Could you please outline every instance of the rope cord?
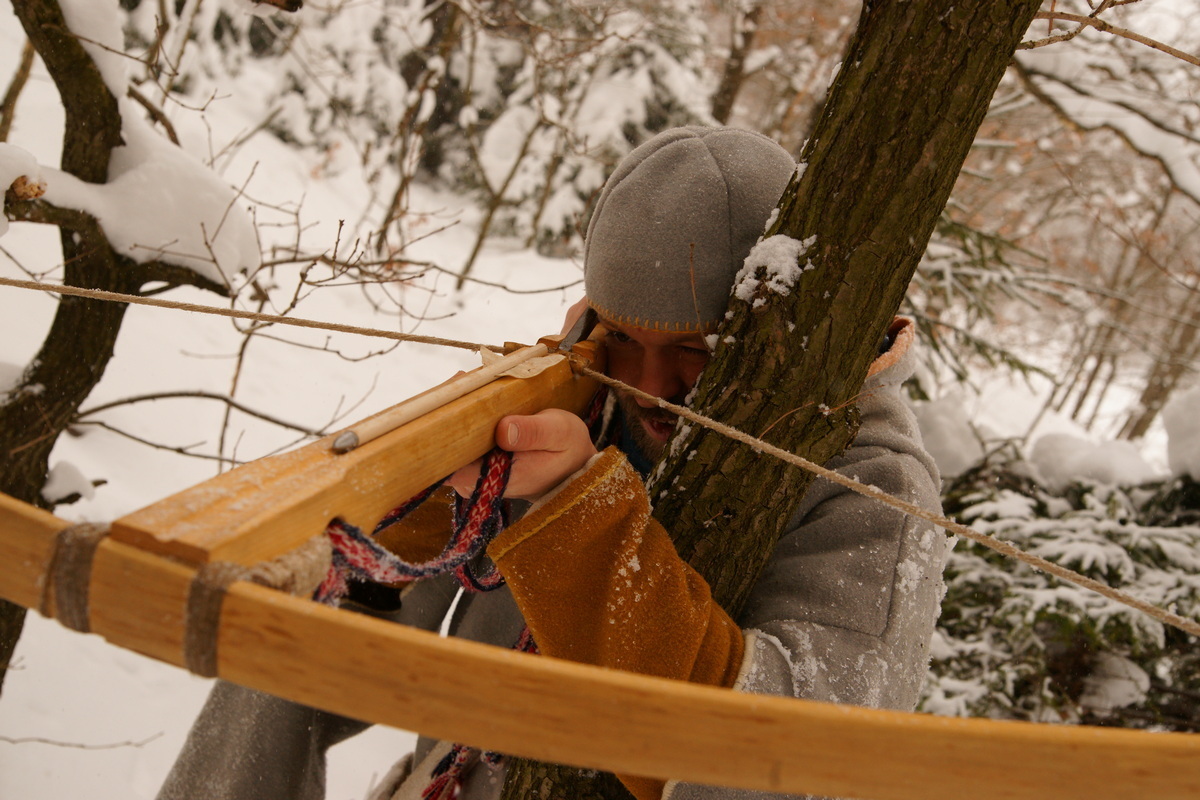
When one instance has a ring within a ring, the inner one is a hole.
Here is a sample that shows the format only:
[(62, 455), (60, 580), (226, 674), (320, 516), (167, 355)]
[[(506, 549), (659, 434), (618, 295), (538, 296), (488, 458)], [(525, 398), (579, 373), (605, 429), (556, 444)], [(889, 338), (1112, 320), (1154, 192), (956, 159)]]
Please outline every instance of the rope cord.
[(184, 662), (188, 670), (197, 675), (209, 678), (217, 677), (218, 671), (217, 645), (221, 611), (227, 590), (233, 583), (249, 578), (250, 569), (235, 563), (223, 561), (214, 561), (204, 565), (198, 570), (189, 587), (187, 601), (187, 623), (184, 630), (183, 649)]
[(271, 560), (248, 567), (233, 562), (215, 561), (204, 564), (197, 572), (189, 587), (187, 601), (183, 645), (184, 662), (188, 670), (203, 677), (218, 677), (218, 635), (223, 603), (229, 587), (237, 581), (245, 580), (298, 596), (309, 596), (328, 570), (331, 558), (331, 549), (327, 537), (317, 535), (304, 544)]
[(83, 522), (63, 529), (56, 535), (38, 609), (44, 616), (56, 618), (66, 627), (79, 632), (90, 632), (89, 596), (92, 565), (97, 548), (109, 531), (108, 524)]
[[(505, 581), (493, 564), (487, 564), (483, 573), (477, 572), (472, 562), (507, 524), (507, 511), (503, 497), (511, 472), (512, 454), (496, 447), (485, 456), (472, 495), (465, 499), (455, 494), (451, 537), (439, 556), (422, 563), (407, 562), (380, 545), (373, 537), (410, 515), (442, 486), (446, 479), (438, 481), (383, 517), (370, 536), (355, 526), (338, 519), (328, 524), (327, 533), (333, 546), (332, 562), (326, 578), (314, 593), (314, 599), (334, 606), (350, 592), (350, 582), (354, 580), (391, 584), (428, 578), (452, 572), (465, 591), (486, 592), (499, 588)], [(491, 766), (500, 764), (501, 754), (456, 743), (431, 772), (431, 780), (422, 793), (422, 800), (450, 800), (458, 796), (466, 772), (479, 760)], [(526, 626), (513, 649), (536, 654), (537, 648)]]
[(453, 532), (443, 550), (437, 557), (425, 562), (408, 562), (380, 545), (373, 536), (402, 520), (428, 499), (447, 479), (438, 481), (386, 515), (377, 525), (372, 536), (339, 518), (330, 522), (326, 532), (333, 546), (332, 564), (326, 577), (314, 594), (314, 600), (333, 605), (346, 596), (353, 580), (392, 584), (424, 579), (453, 572), (465, 590), (475, 592), (490, 591), (504, 583), (499, 573), (491, 564), (484, 573), (477, 573), (471, 562), (482, 553), (508, 521), (503, 496), (511, 471), (512, 457), (509, 452), (494, 447), (483, 460), (480, 476), (470, 498), (455, 498)]
[(1141, 611), (1160, 622), (1200, 637), (1200, 623), (1173, 613), (1067, 568), (1022, 550), (1009, 543), (890, 495), (873, 486), (867, 485), (681, 406), (641, 391), (584, 366), (582, 373), (608, 386), (653, 402), (661, 408), (793, 465), (806, 470), (860, 494), (940, 527), (948, 533), (960, 536), (1054, 576), (1093, 591), (1112, 600)]
[(512, 348), (452, 339), (325, 322), (301, 318), (230, 309), (92, 289), (88, 289), (61, 284), (50, 284), (12, 279), (0, 277), (0, 285), (104, 301), (117, 302), (192, 312), (237, 319), (338, 332), (475, 351), (482, 347), (504, 354)]
[[(863, 484), (683, 407), (645, 393), (587, 367), (581, 367), (580, 372), (606, 385), (649, 400), (673, 413), (845, 487), (860, 494), (937, 525), (948, 533), (960, 536), (1054, 576), (1093, 591), (1107, 598), (1140, 611), (1160, 622), (1200, 637), (1200, 623), (1173, 613), (1055, 563), (1026, 552), (1011, 544), (891, 496), (873, 487)], [(119, 302), (144, 305), (327, 330), (467, 349), (478, 349), (481, 344), (307, 320), (226, 309), (68, 286), (0, 278), (0, 285)]]

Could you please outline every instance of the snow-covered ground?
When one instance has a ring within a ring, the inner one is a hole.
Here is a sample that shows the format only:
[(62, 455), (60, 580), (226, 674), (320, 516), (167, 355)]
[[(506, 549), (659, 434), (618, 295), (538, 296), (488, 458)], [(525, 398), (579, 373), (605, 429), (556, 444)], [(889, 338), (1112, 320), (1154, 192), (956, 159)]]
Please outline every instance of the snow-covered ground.
[[(208, 690), (210, 682), (65, 629), (32, 613), (0, 697), (0, 799), (80, 798), (123, 800), (153, 797)], [(237, 389), (238, 400), (295, 424), (319, 429), (341, 414), (351, 421), (411, 395), (474, 363), (466, 352), (405, 343), (371, 359), (348, 360), (387, 345), (347, 335), (276, 329), (272, 335), (311, 346), (306, 349), (259, 336), (249, 344)], [(525, 290), (576, 284), (570, 288), (518, 295), (474, 282), (455, 294), (452, 279), (436, 272), (395, 291), (424, 321), (378, 310), (358, 287), (322, 289), (299, 306), (298, 316), (484, 342), (527, 341), (557, 330), (565, 308), (582, 293), (578, 263), (544, 258), (501, 241), (487, 246), (474, 272), (481, 280)], [(127, 315), (112, 364), (86, 407), (141, 393), (181, 390), (229, 391), (241, 338), (227, 319), (133, 306)], [(215, 474), (215, 463), (166, 453), (97, 428), (81, 428), (81, 436), (63, 436), (52, 457), (57, 476), (69, 490), (103, 480), (85, 499), (57, 512), (72, 520), (110, 520)], [(308, 241), (314, 249), (332, 246), (339, 221), (359, 219), (367, 190), (349, 164), (328, 164), (318, 179), (298, 154), (260, 132), (224, 167), (224, 181), (239, 186), (253, 172), (247, 192), (262, 201), (299, 203)], [(1024, 384), (996, 378), (980, 396), (953, 395), (924, 411), (932, 444), (949, 472), (958, 471), (971, 445), (967, 423), (1002, 435), (1024, 436), (1037, 418), (1038, 431), (1086, 436), (1050, 414), (1039, 418), (1040, 396)], [(166, 399), (105, 411), (104, 421), (147, 438), (210, 453), (218, 446), (224, 406), (202, 399)], [(333, 750), (328, 797), (338, 800), (358, 798), (411, 744), (411, 734), (378, 728)], [(54, 300), (38, 293), (0, 287), (0, 385), (33, 356), (54, 310)], [(419, 243), (408, 255), (457, 270), (473, 243), (473, 218), (461, 199), (418, 189), (412, 204), (430, 231), (449, 223), (452, 227)], [(10, 141), (49, 166), (56, 163), (61, 113), (49, 91), (26, 91)], [(0, 276), (24, 278), (13, 262), (46, 269), (57, 257), (56, 233), (15, 224), (0, 243), (9, 257), (0, 258)], [(185, 141), (229, 141), (253, 125), (253, 112), (234, 99), (209, 111), (206, 129), (195, 116), (177, 121)], [(234, 413), (226, 447), (243, 460), (258, 457), (294, 442), (297, 434)], [(1167, 459), (1162, 432), (1152, 437), (1146, 465), (1136, 453), (1092, 450), (1084, 462), (1102, 460), (1118, 469), (1163, 471)], [(8, 9), (0, 11), (0, 76), (10, 74), (23, 38)], [(217, 305), (220, 299), (196, 290), (177, 290), (168, 298)], [(1061, 438), (1046, 463), (1075, 445)], [(36, 72), (35, 84), (49, 81), (44, 72)]]
[[(208, 690), (208, 681), (109, 645), (95, 636), (74, 634), (31, 613), (0, 701), (0, 798), (36, 799), (85, 796), (106, 800), (153, 797)], [(263, 340), (251, 344), (238, 398), (283, 419), (314, 427), (327, 424), (341, 406), (359, 404), (347, 422), (383, 408), (476, 363), (463, 351), (404, 344), (391, 353), (360, 362)], [(228, 390), (232, 358), (239, 340), (226, 320), (154, 309), (130, 308), (115, 357), (89, 406), (134, 393), (180, 389)], [(87, 480), (107, 480), (90, 499), (58, 509), (61, 517), (107, 521), (215, 474), (215, 462), (192, 460), (148, 448), (100, 429), (62, 438), (51, 463), (73, 467)], [(459, 299), (451, 291), (451, 279), (432, 280), (430, 315), (445, 318), (419, 327), (420, 332), (485, 342), (530, 341), (547, 332), (556, 332), (566, 307), (581, 290), (510, 296), (497, 290), (468, 288)], [(104, 414), (106, 420), (142, 435), (211, 452), (219, 432), (221, 404), (197, 400), (159, 400)], [(410, 734), (377, 728), (333, 751), (329, 798), (360, 798), (371, 781), (412, 745)], [(53, 306), (37, 294), (0, 289), (0, 324), (4, 329), (0, 361), (20, 364), (34, 346)], [(562, 285), (578, 279), (576, 266), (497, 248), (478, 267), (479, 278), (529, 287)], [(322, 319), (389, 328), (354, 291), (324, 297), (303, 311)], [(294, 439), (297, 435), (235, 415), (235, 431), (246, 426), (236, 451), (242, 459), (262, 455)], [(440, 263), (457, 264), (469, 242), (460, 235), (436, 246)], [(379, 345), (333, 336), (334, 345), (356, 353)], [(201, 292), (175, 292), (171, 296), (212, 304)], [(38, 738), (88, 747), (122, 744), (97, 750), (27, 740)], [(4, 240), (4, 246), (16, 250), (20, 225)], [(12, 269), (0, 265), (0, 275), (13, 276)]]
[[(0, 798), (26, 800), (68, 797), (120, 800), (154, 797), (207, 693), (211, 682), (105, 643), (98, 636), (74, 634), (31, 613), (0, 698)], [(331, 351), (320, 352), (260, 337), (248, 347), (237, 399), (286, 421), (312, 428), (327, 426), (338, 415), (347, 423), (392, 404), (477, 363), (468, 352), (406, 343), (372, 359), (346, 360), (388, 348), (388, 341), (288, 329), (271, 335)], [(543, 293), (511, 294), (476, 283), (453, 293), (453, 279), (435, 273), (411, 287), (393, 287), (408, 309), (429, 319), (425, 322), (376, 310), (357, 287), (321, 290), (305, 301), (296, 314), (328, 321), (492, 343), (530, 340), (558, 329), (565, 308), (583, 292), (579, 287)], [(127, 314), (113, 360), (87, 407), (135, 394), (181, 390), (229, 391), (240, 337), (227, 319), (133, 306)], [(66, 489), (86, 488), (90, 497), (57, 512), (72, 520), (110, 520), (215, 474), (216, 462), (179, 457), (95, 428), (61, 439), (51, 462)], [(309, 177), (310, 165), (272, 138), (261, 133), (225, 168), (225, 180), (238, 186), (254, 170), (248, 192), (260, 201), (299, 205), (309, 243), (316, 251), (332, 246), (339, 220), (357, 220), (368, 192), (353, 170), (328, 169), (320, 181)], [(212, 401), (167, 399), (105, 411), (104, 421), (151, 440), (215, 452), (224, 406)], [(411, 747), (413, 734), (377, 727), (332, 752), (328, 796), (340, 800), (362, 797), (370, 784)], [(38, 346), (54, 311), (55, 300), (39, 293), (5, 288), (0, 289), (0, 383), (11, 384)], [(550, 260), (500, 244), (488, 250), (475, 271), (480, 279), (524, 290), (575, 284), (581, 279), (577, 263)], [(460, 199), (418, 192), (412, 207), (426, 216), (428, 228), (453, 226), (408, 254), (453, 269), (462, 266), (473, 240), (470, 216), (459, 212)], [(46, 165), (56, 165), (62, 116), (51, 91), (28, 90), (23, 95), (10, 141)], [(11, 258), (0, 258), (0, 276), (24, 279), (12, 260), (36, 270), (53, 266), (58, 248), (54, 231), (14, 224), (0, 244)], [(227, 452), (253, 459), (296, 441), (297, 434), (234, 413)], [(252, 126), (253, 112), (233, 100), (207, 115), (208, 131), (193, 116), (178, 122), (184, 141), (230, 140)], [(0, 11), (0, 74), (11, 74), (23, 37), (8, 8)], [(221, 306), (215, 295), (187, 289), (170, 292), (169, 299)], [(32, 80), (35, 89), (49, 80), (39, 66)], [(52, 193), (54, 170), (46, 170)], [(105, 482), (90, 492), (91, 481)]]

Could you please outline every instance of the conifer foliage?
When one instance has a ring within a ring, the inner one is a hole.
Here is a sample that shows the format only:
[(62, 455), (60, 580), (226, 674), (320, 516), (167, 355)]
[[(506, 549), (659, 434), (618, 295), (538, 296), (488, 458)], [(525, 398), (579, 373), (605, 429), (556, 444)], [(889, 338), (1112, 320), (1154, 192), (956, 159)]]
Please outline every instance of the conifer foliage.
[[(947, 592), (933, 650), (933, 668), (922, 707), (940, 714), (1058, 722), (1077, 722), (1184, 731), (1199, 731), (1200, 659), (1191, 636), (1089, 591), (1062, 582), (971, 543), (960, 541), (951, 555), (946, 572)], [(1200, 485), (1189, 476), (1128, 487), (1078, 479), (1058, 489), (1045, 486), (1030, 467), (1010, 452), (997, 455), (954, 480), (945, 493), (946, 511), (970, 526), (1187, 617), (1200, 618)]]

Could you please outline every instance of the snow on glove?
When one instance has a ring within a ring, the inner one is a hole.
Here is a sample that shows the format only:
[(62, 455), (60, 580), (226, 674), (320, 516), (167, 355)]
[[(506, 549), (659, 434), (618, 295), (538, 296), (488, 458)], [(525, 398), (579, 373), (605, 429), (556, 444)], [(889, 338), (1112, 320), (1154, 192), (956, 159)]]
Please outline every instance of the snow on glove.
[[(502, 572), (542, 654), (580, 662), (710, 685), (733, 687), (742, 664), (744, 641), (740, 627), (713, 601), (706, 581), (679, 557), (666, 531), (652, 517), (641, 479), (618, 450), (609, 447), (563, 488), (494, 540), (487, 551)], [(618, 776), (639, 800), (662, 797), (663, 781), (630, 776)]]

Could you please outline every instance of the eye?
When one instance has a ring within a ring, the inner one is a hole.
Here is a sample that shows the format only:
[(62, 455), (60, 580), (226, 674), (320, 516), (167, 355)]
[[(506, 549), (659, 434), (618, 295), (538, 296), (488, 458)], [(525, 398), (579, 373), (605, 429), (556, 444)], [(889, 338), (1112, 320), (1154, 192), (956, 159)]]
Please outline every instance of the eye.
[(618, 344), (625, 344), (634, 341), (631, 337), (624, 333), (617, 330), (610, 330), (607, 335), (607, 338), (612, 342)]

